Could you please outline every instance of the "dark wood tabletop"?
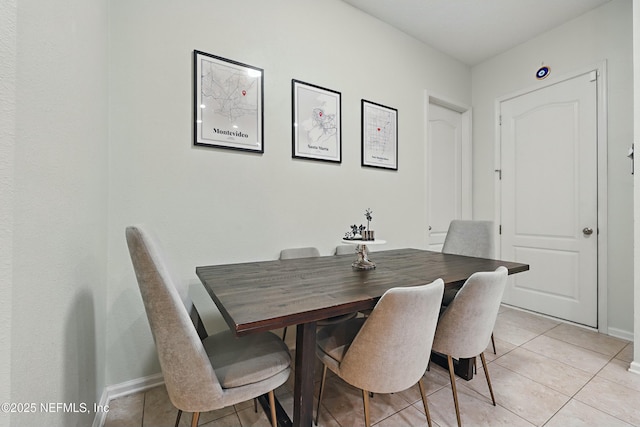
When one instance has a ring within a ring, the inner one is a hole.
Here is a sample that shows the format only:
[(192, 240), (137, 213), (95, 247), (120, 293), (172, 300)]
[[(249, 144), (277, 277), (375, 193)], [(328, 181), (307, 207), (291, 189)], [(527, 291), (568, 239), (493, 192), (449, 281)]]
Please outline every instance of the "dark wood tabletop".
[(461, 285), (474, 271), (492, 271), (503, 264), (511, 274), (529, 269), (526, 264), (468, 257), (414, 249), (400, 249), (387, 251), (374, 252), (372, 256), (379, 267), (373, 270), (355, 270), (350, 267), (353, 256), (347, 255), (197, 267), (196, 272), (211, 297), (215, 302), (229, 326), (239, 336), (254, 332), (266, 331), (372, 308), (384, 292), (392, 287), (421, 285), (442, 278), (447, 286)]
[(196, 267), (196, 273), (223, 316), (229, 326), (238, 336), (281, 328), (287, 326), (298, 325), (296, 339), (296, 364), (294, 389), (294, 425), (311, 426), (313, 396), (313, 371), (315, 355), (315, 337), (316, 321), (330, 317), (372, 308), (385, 291), (393, 287), (418, 286), (442, 278), (447, 286), (461, 285), (472, 273), (479, 271), (492, 271), (501, 266), (506, 267), (511, 275), (530, 269), (527, 264), (454, 255), (415, 249), (399, 249), (373, 252), (369, 255), (378, 266), (372, 270), (355, 270), (351, 266), (354, 256), (349, 255), (204, 266)]

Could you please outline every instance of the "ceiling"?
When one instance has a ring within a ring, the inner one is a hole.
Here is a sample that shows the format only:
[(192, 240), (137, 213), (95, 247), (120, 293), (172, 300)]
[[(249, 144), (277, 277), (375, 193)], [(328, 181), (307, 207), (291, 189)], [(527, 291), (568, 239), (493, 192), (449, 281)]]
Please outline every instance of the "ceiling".
[(611, 0), (342, 0), (345, 2), (391, 25), (437, 49), (471, 66), (479, 63), (583, 14), (588, 11), (606, 3)]

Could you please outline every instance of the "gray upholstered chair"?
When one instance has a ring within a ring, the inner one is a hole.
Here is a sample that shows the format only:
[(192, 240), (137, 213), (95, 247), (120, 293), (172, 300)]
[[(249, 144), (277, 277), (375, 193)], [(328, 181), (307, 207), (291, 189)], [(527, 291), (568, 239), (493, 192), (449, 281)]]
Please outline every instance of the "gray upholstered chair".
[(494, 238), (494, 225), (492, 221), (469, 220), (453, 220), (450, 224), (445, 239), (442, 250), (443, 253), (447, 253), (484, 258), (493, 258), (495, 249)]
[(320, 253), (318, 249), (314, 247), (302, 247), (300, 248), (289, 248), (281, 250), (279, 259), (282, 260), (290, 259), (303, 258), (319, 257)]
[(345, 322), (320, 329), (317, 336), (316, 355), (324, 365), (315, 420), (317, 426), (326, 377), (327, 367), (346, 382), (362, 390), (366, 427), (370, 426), (369, 409), (369, 393), (392, 393), (402, 391), (418, 383), (427, 419), (430, 427), (431, 421), (422, 379), (428, 364), (444, 286), (443, 280), (439, 279), (430, 284), (412, 287), (401, 287), (389, 289), (380, 299), (368, 318), (356, 318)]
[(433, 351), (443, 354), (447, 356), (449, 370), (458, 426), (461, 426), (461, 421), (454, 374), (453, 359), (470, 358), (480, 355), (493, 404), (496, 405), (485, 358), (483, 353), (489, 342), (496, 320), (508, 273), (506, 267), (499, 267), (495, 272), (478, 272), (469, 277), (447, 308), (443, 315), (439, 319), (433, 343)]
[(169, 398), (178, 411), (176, 427), (183, 411), (192, 412), (192, 426), (197, 426), (200, 413), (218, 409), (268, 394), (271, 407), (271, 422), (275, 427), (276, 421), (273, 390), (286, 382), (291, 370), (291, 358), (288, 350), (282, 341), (272, 333), (255, 334), (242, 338), (236, 338), (230, 330), (211, 335), (201, 340), (187, 310), (193, 308), (186, 286), (173, 278), (157, 245), (151, 236), (140, 227), (127, 227), (126, 232), (127, 243), (156, 348)]
[(346, 245), (338, 245), (336, 248), (335, 255), (342, 255), (349, 254), (354, 255), (356, 252), (356, 245), (344, 244)]
[[(281, 250), (279, 259), (282, 260), (302, 258), (308, 258), (319, 257), (320, 253), (318, 249), (314, 247), (302, 247), (300, 248), (289, 248)], [(337, 323), (356, 317), (357, 313), (351, 313), (344, 315), (336, 316), (316, 322), (318, 326), (324, 326)], [(287, 331), (287, 327), (285, 327), (283, 331), (282, 340), (285, 340)]]
[[(484, 258), (493, 258), (495, 251), (493, 221), (462, 220), (451, 220), (442, 249), (442, 253), (452, 254)], [(453, 298), (458, 289), (452, 288), (445, 290), (443, 301), (443, 305), (447, 305)]]
[[(470, 220), (452, 220), (449, 226), (442, 250), (443, 253), (462, 255), (466, 256), (484, 258), (494, 258), (495, 251), (494, 234), (494, 224), (492, 221)], [(459, 289), (453, 287), (445, 290), (442, 307), (446, 307), (452, 301)], [(494, 354), (496, 354), (495, 340), (492, 333), (491, 340)]]

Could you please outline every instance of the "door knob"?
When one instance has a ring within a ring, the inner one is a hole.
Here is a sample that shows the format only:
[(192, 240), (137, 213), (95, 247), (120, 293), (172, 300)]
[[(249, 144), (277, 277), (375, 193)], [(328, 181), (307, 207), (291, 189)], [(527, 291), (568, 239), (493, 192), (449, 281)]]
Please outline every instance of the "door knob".
[(592, 234), (593, 233), (593, 229), (589, 227), (585, 227), (582, 231), (584, 235), (588, 236)]

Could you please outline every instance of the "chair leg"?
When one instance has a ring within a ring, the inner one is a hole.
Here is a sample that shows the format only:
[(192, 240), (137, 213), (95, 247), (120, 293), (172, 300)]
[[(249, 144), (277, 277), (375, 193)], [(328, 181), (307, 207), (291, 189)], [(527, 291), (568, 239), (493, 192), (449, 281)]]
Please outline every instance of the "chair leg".
[(428, 407), (427, 399), (422, 378), (418, 381), (418, 383), (419, 387), (423, 404), (425, 410), (426, 418), (427, 416), (428, 427), (432, 427), (432, 424), (430, 414)]
[(495, 343), (494, 336), (493, 332), (491, 335), (491, 341), (493, 349), (494, 354), (497, 355)]
[(493, 404), (493, 406), (496, 406), (496, 403), (491, 383), (484, 353), (481, 353), (480, 355), (482, 362), (485, 375), (489, 389)]
[(365, 425), (366, 427), (370, 427), (371, 426), (369, 412), (369, 394), (366, 390), (362, 390), (363, 397), (364, 411), (365, 421)]
[(323, 395), (325, 382), (327, 370), (327, 366), (323, 364), (323, 371), (320, 386), (316, 414), (315, 423), (316, 427), (318, 425), (321, 402)]
[(199, 417), (200, 413), (198, 412), (194, 412), (192, 416), (192, 418), (191, 427), (197, 427), (198, 425)]
[(447, 355), (450, 378), (456, 413), (457, 422), (459, 427), (461, 427), (461, 420), (459, 408), (459, 405), (455, 383), (455, 376), (452, 355)]
[(287, 327), (284, 327), (282, 338), (283, 341), (285, 341), (287, 331)]
[(176, 420), (175, 427), (178, 427), (179, 426), (180, 418), (181, 420), (182, 410), (178, 410), (178, 412)]
[(257, 398), (255, 398), (253, 399), (254, 405), (254, 412), (257, 413), (258, 411), (258, 402)]
[(275, 401), (274, 390), (271, 390), (268, 394), (270, 409), (271, 417), (271, 421), (272, 427), (278, 427), (277, 422), (275, 403)]

